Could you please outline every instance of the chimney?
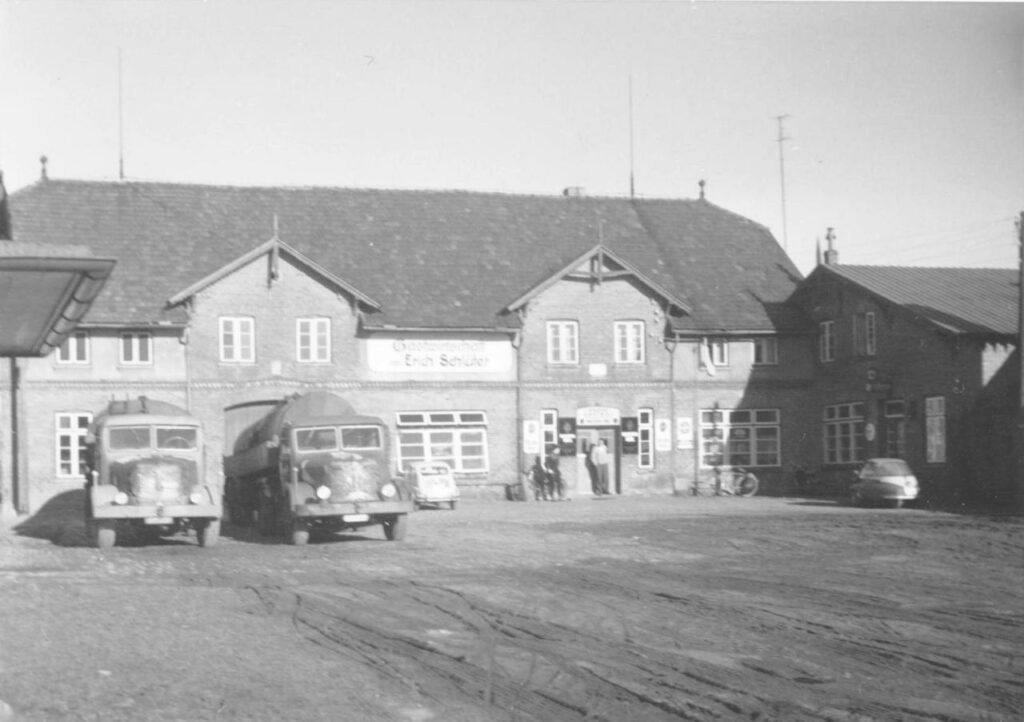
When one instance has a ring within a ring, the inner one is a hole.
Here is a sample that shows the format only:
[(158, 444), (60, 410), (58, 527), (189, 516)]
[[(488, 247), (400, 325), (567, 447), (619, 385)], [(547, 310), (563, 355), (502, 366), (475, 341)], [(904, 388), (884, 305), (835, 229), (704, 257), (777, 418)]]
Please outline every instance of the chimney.
[(3, 180), (3, 175), (0, 171), (0, 240), (12, 240), (11, 218), (8, 199)]
[(569, 186), (564, 188), (562, 193), (564, 197), (574, 198), (578, 198), (584, 196), (584, 188), (580, 186)]
[(41, 165), (41, 181), (48, 181), (48, 176), (47, 167), (48, 159), (46, 155), (42, 155), (39, 160)]
[(838, 252), (834, 247), (835, 234), (833, 227), (828, 227), (826, 235), (827, 247), (824, 256), (824, 265), (838, 265)]
[(706, 180), (702, 179), (698, 181), (699, 189), (699, 200), (705, 200), (705, 190)]

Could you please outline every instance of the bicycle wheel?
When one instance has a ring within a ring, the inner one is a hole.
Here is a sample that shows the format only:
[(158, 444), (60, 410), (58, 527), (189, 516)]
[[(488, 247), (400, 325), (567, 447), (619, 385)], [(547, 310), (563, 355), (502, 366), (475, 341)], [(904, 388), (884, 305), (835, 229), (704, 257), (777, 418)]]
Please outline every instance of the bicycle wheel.
[(737, 472), (734, 482), (735, 495), (743, 497), (750, 497), (757, 493), (759, 486), (759, 481), (755, 475), (749, 472)]

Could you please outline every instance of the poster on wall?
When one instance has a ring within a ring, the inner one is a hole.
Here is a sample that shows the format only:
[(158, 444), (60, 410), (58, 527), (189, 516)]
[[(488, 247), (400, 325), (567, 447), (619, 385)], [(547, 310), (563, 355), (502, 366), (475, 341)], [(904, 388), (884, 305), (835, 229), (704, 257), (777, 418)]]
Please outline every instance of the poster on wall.
[(576, 454), (576, 419), (571, 417), (560, 417), (558, 420), (558, 430), (557, 435), (559, 454), (561, 456), (571, 456)]
[(622, 417), (621, 422), (621, 429), (622, 447), (621, 451), (623, 455), (637, 455), (639, 451), (639, 440), (638, 421), (637, 417)]
[(679, 417), (677, 420), (677, 449), (682, 450), (692, 450), (694, 447), (694, 437), (693, 420), (688, 417)]
[(529, 419), (523, 421), (523, 453), (529, 454), (539, 455), (541, 443), (540, 428), (540, 423), (536, 420)]
[(666, 452), (671, 450), (671, 425), (669, 420), (664, 418), (658, 418), (655, 422), (655, 447), (657, 452)]

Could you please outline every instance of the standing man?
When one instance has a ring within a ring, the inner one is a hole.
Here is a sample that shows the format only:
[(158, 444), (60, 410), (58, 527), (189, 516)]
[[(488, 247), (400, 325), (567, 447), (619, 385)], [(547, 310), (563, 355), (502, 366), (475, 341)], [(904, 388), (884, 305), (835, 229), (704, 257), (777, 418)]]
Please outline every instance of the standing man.
[(596, 471), (597, 480), (595, 492), (598, 496), (608, 494), (608, 482), (609, 478), (608, 471), (609, 455), (605, 439), (601, 438), (597, 444), (592, 447), (590, 454), (590, 460)]

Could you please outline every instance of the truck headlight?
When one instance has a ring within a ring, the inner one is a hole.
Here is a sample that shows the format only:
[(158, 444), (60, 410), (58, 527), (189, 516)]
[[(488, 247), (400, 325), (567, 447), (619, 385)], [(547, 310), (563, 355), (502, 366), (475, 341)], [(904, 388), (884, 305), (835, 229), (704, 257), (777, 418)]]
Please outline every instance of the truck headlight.
[(119, 492), (114, 495), (113, 503), (116, 505), (125, 505), (129, 503), (129, 497), (127, 493), (123, 492)]
[(380, 492), (381, 496), (386, 499), (390, 499), (396, 496), (397, 493), (397, 489), (394, 484), (390, 483), (386, 483), (381, 487)]
[(330, 498), (331, 494), (331, 490), (327, 485), (321, 485), (317, 487), (315, 491), (317, 499), (324, 501)]
[(203, 499), (203, 493), (199, 491), (195, 491), (190, 493), (188, 499), (191, 504), (198, 504), (202, 503)]

